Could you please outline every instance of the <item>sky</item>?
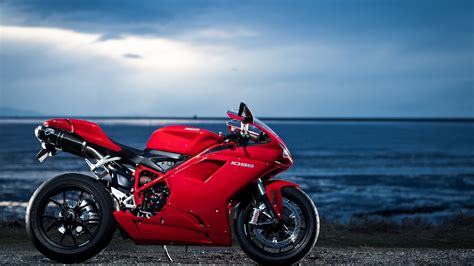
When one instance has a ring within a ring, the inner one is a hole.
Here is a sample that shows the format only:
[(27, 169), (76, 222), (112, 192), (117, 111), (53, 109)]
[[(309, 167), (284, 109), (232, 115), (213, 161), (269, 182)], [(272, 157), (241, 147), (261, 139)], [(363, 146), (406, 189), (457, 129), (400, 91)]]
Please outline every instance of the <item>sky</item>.
[(0, 110), (19, 113), (64, 116), (225, 116), (225, 110), (237, 108), (240, 101), (246, 102), (257, 116), (290, 117), (474, 117), (474, 1), (445, 1), (405, 0), (389, 1), (199, 1), (12, 1), (0, 0)]

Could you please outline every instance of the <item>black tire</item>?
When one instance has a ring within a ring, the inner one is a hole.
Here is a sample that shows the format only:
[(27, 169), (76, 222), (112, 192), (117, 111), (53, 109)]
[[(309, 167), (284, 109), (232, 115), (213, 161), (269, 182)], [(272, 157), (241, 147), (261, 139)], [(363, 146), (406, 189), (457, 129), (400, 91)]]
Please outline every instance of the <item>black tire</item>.
[(248, 202), (241, 206), (234, 223), (234, 228), (236, 237), (243, 251), (253, 260), (261, 264), (271, 264), (286, 265), (296, 263), (309, 253), (316, 243), (319, 233), (319, 217), (315, 206), (311, 199), (301, 190), (295, 187), (284, 187), (282, 190), (282, 197), (289, 199), (299, 207), (304, 215), (305, 222), (308, 226), (306, 231), (301, 238), (298, 244), (295, 244), (295, 247), (287, 251), (279, 253), (273, 253), (269, 252), (263, 247), (259, 247), (251, 238), (248, 227), (249, 217), (253, 213), (254, 203), (252, 202)]
[[(116, 228), (116, 224), (113, 214), (113, 201), (110, 194), (101, 183), (85, 175), (71, 173), (57, 176), (49, 179), (42, 184), (34, 193), (28, 204), (25, 220), (27, 233), (36, 248), (49, 259), (62, 263), (76, 263), (85, 261), (103, 250), (110, 243)], [(89, 209), (94, 211), (94, 219), (84, 220), (73, 210), (80, 210), (81, 214)], [(75, 200), (66, 198), (69, 190), (73, 197), (76, 190), (80, 195), (76, 201), (74, 209), (68, 205)], [(70, 246), (62, 244), (67, 235), (74, 244)], [(52, 218), (52, 223), (46, 232), (44, 221)], [(48, 234), (58, 234), (60, 239), (59, 244)], [(63, 194), (64, 199), (61, 204), (53, 198)], [(53, 209), (57, 215), (45, 215), (45, 211)], [(83, 225), (71, 225), (78, 220), (83, 221)], [(84, 243), (79, 244), (75, 243), (84, 239)], [(55, 210), (54, 204), (58, 205)], [(70, 216), (67, 211), (72, 212)], [(66, 218), (69, 218), (66, 225)], [(64, 229), (64, 233), (59, 229)]]

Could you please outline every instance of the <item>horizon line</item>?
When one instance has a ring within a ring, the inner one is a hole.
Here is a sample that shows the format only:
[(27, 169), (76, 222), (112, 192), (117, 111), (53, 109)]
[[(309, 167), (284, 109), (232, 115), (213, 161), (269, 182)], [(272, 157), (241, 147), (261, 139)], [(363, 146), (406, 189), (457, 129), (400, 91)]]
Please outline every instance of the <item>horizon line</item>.
[[(269, 121), (343, 121), (358, 121), (362, 122), (366, 121), (395, 122), (401, 122), (405, 121), (412, 122), (455, 122), (474, 122), (474, 117), (259, 117), (259, 119)], [(114, 120), (123, 119), (141, 119), (174, 120), (229, 120), (228, 117), (198, 116), (68, 116), (69, 118), (90, 119), (110, 119)], [(67, 116), (59, 116), (55, 115), (49, 116), (42, 116), (0, 116), (0, 119), (41, 119), (64, 118)]]

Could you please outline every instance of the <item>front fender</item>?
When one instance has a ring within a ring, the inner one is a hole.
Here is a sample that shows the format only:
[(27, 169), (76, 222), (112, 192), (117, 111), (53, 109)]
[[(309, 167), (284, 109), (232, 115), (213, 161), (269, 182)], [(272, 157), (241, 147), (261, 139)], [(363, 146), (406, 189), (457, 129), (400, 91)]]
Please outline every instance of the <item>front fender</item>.
[(283, 209), (282, 202), (282, 194), (281, 192), (284, 187), (295, 187), (300, 188), (300, 186), (292, 182), (281, 180), (267, 180), (263, 182), (265, 186), (267, 196), (273, 208), (277, 214), (279, 219), (280, 217), (281, 219)]

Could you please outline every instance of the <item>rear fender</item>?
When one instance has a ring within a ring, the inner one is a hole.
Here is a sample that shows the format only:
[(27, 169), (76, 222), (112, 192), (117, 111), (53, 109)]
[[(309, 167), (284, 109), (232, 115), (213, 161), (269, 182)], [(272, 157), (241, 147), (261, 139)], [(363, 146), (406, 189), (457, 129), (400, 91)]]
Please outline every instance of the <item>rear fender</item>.
[(274, 210), (281, 220), (283, 208), (282, 203), (282, 189), (285, 187), (295, 187), (300, 188), (300, 186), (292, 182), (281, 180), (266, 180), (268, 181), (264, 181), (267, 196)]

